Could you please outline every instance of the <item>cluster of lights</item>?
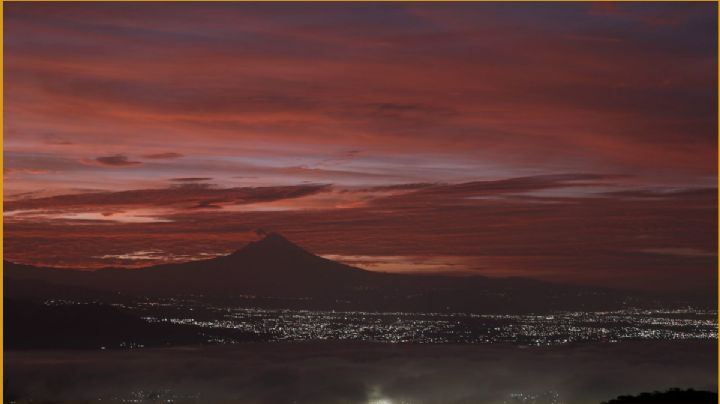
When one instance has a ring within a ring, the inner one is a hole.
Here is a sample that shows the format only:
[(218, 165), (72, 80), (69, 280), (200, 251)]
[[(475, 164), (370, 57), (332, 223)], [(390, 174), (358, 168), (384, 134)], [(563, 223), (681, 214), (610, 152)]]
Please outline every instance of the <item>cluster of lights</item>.
[[(273, 309), (221, 306), (195, 301), (175, 304), (171, 312), (163, 312), (161, 304), (155, 305), (147, 302), (133, 308), (142, 312), (144, 319), (150, 322), (191, 325), (209, 329), (233, 329), (279, 341), (332, 340), (352, 340), (395, 343), (512, 343), (522, 345), (554, 345), (578, 342), (614, 342), (631, 339), (669, 340), (684, 339), (717, 339), (716, 311), (689, 308), (668, 310), (631, 309), (595, 312), (559, 312), (551, 314), (501, 314), (380, 312)], [(208, 342), (226, 343), (233, 342), (231, 338), (209, 337)]]

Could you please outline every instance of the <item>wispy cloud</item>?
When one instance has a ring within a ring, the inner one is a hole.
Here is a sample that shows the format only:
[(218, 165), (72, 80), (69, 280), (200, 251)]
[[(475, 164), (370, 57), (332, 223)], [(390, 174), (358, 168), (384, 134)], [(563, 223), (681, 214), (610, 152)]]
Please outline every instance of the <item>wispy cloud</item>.
[(163, 153), (155, 153), (143, 155), (142, 157), (150, 159), (174, 159), (178, 158), (183, 157), (183, 155), (179, 153), (171, 152), (165, 152)]
[(127, 156), (120, 154), (115, 154), (117, 155), (101, 156), (97, 157), (93, 159), (84, 159), (80, 161), (84, 164), (104, 166), (111, 167), (121, 167), (138, 166), (143, 164), (139, 161), (134, 161), (130, 160)]

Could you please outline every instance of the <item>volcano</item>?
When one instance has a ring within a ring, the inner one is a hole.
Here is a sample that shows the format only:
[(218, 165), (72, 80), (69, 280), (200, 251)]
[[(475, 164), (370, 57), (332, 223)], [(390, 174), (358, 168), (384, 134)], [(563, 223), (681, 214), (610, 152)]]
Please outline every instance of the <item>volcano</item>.
[(378, 278), (377, 274), (323, 258), (311, 253), (276, 233), (272, 233), (258, 241), (252, 242), (231, 254), (211, 259), (172, 264), (165, 264), (136, 269), (109, 268), (92, 271), (85, 270), (81, 271), (36, 267), (5, 262), (5, 276), (12, 279), (35, 280), (116, 292), (150, 294), (166, 294), (189, 293), (230, 296), (235, 294), (292, 297), (306, 296), (329, 291), (358, 287)]
[(159, 265), (136, 269), (109, 268), (91, 271), (44, 268), (5, 262), (4, 274), (6, 296), (20, 293), (22, 298), (35, 294), (41, 297), (65, 298), (69, 295), (97, 298), (97, 294), (156, 297), (190, 295), (213, 299), (278, 299), (292, 302), (293, 307), (353, 310), (377, 310), (493, 312), (519, 312), (557, 310), (585, 310), (622, 308), (631, 298), (633, 304), (642, 306), (641, 293), (558, 284), (523, 278), (490, 278), (479, 276), (460, 276), (393, 274), (368, 271), (317, 256), (275, 232), (228, 255), (201, 261)]

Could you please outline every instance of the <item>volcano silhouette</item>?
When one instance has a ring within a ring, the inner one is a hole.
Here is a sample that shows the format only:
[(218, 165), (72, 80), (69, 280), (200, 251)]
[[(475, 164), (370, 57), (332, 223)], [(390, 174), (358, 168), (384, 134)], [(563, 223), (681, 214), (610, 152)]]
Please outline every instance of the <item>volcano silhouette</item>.
[[(97, 300), (98, 293), (115, 295), (152, 297), (190, 295), (213, 299), (249, 299), (273, 299), (293, 302), (293, 307), (335, 309), (435, 311), (496, 312), (536, 312), (549, 310), (604, 309), (621, 308), (630, 295), (624, 291), (556, 284), (521, 278), (490, 278), (478, 276), (417, 275), (372, 272), (320, 257), (291, 242), (279, 234), (273, 233), (228, 255), (206, 260), (152, 266), (134, 270), (114, 268), (86, 271), (36, 267), (4, 262), (5, 296), (48, 298), (63, 298), (83, 296)], [(632, 299), (639, 305), (641, 294), (632, 291)]]
[(258, 241), (252, 242), (231, 254), (206, 260), (152, 266), (133, 270), (112, 268), (93, 271), (77, 271), (35, 267), (5, 262), (5, 276), (15, 279), (31, 279), (90, 288), (125, 292), (148, 293), (197, 293), (213, 295), (256, 294), (275, 296), (301, 296), (329, 291), (360, 287), (379, 278), (377, 274), (323, 258), (311, 253), (277, 233), (272, 233)]

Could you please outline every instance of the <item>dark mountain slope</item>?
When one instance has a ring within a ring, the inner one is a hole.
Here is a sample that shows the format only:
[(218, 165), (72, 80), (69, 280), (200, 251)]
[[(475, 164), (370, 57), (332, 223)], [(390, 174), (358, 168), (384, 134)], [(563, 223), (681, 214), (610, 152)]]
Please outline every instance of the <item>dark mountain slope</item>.
[(191, 327), (151, 324), (111, 306), (92, 304), (58, 305), (44, 305), (20, 300), (4, 299), (4, 322), (9, 325), (5, 329), (4, 343), (5, 349), (79, 349), (122, 348), (141, 345), (146, 346), (157, 346), (173, 344), (190, 344), (199, 343), (203, 340), (198, 331)]

